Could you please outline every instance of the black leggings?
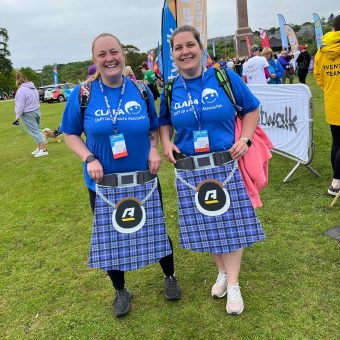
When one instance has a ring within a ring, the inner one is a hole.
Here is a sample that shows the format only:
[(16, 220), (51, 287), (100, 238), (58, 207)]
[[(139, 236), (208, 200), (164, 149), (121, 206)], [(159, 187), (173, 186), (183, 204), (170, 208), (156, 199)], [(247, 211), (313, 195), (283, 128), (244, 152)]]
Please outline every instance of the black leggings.
[(333, 178), (336, 179), (340, 180), (340, 126), (332, 125), (330, 125), (332, 136), (333, 142), (332, 140), (331, 156), (331, 160), (333, 171)]
[(301, 68), (299, 69), (298, 70), (298, 74), (299, 82), (305, 84), (306, 82), (306, 77), (308, 73), (308, 68)]
[[(170, 245), (171, 247), (172, 253), (160, 259), (159, 262), (165, 276), (172, 276), (174, 273), (174, 267), (173, 248), (171, 239), (169, 238)], [(110, 270), (106, 272), (110, 278), (115, 289), (118, 290), (124, 289), (125, 285), (125, 275), (124, 271), (116, 270)], [(92, 213), (94, 213), (96, 194), (93, 190), (88, 189), (89, 193), (90, 202)], [(162, 209), (163, 211), (163, 204), (162, 199), (161, 188), (158, 180), (158, 187), (160, 198)]]

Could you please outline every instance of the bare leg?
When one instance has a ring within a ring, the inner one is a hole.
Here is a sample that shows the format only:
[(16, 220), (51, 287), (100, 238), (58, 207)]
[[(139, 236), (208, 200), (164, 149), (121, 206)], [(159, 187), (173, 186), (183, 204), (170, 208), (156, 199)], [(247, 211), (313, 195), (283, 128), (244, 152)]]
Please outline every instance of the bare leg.
[(44, 150), (46, 149), (46, 144), (42, 142), (38, 144), (39, 149)]
[(222, 254), (212, 254), (212, 256), (215, 262), (219, 272), (225, 272), (226, 274), (226, 269), (223, 261)]
[(234, 285), (238, 283), (238, 280), (240, 271), (241, 263), (243, 252), (243, 248), (242, 248), (233, 252), (221, 255), (224, 265), (226, 271), (228, 275), (228, 284), (230, 285)]

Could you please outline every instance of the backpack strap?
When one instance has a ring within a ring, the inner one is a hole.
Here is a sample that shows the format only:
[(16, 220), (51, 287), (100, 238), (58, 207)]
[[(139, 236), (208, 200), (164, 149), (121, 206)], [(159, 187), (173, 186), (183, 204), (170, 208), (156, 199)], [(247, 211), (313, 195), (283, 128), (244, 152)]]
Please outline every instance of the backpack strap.
[(176, 78), (172, 78), (168, 80), (168, 81), (164, 86), (164, 96), (166, 100), (166, 104), (168, 111), (169, 113), (170, 111), (172, 96), (172, 92), (174, 80)]
[(219, 83), (223, 88), (228, 97), (236, 111), (239, 112), (243, 110), (242, 106), (237, 105), (235, 98), (232, 91), (229, 77), (225, 68), (217, 67), (215, 69), (215, 74)]
[(91, 92), (91, 82), (84, 82), (80, 84), (79, 99), (79, 104), (80, 104), (82, 120), (84, 120), (84, 116), (85, 110), (90, 100)]

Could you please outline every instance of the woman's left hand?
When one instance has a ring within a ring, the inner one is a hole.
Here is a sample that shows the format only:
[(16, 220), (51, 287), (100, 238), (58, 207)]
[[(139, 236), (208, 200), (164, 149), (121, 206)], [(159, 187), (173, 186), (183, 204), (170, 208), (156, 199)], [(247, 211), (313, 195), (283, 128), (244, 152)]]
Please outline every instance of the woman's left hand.
[(161, 158), (159, 154), (158, 155), (158, 150), (154, 147), (152, 146), (150, 149), (148, 160), (150, 173), (153, 174), (157, 174), (161, 164)]
[(243, 140), (239, 140), (233, 144), (229, 151), (231, 155), (234, 160), (238, 160), (247, 152), (249, 148), (245, 141)]

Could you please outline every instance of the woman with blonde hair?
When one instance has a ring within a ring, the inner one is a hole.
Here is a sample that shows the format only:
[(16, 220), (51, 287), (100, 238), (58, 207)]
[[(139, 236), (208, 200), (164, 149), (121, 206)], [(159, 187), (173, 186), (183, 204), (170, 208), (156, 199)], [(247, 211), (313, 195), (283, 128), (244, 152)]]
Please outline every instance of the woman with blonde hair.
[[(89, 192), (91, 209), (94, 215), (89, 266), (106, 271), (116, 291), (113, 307), (113, 313), (117, 317), (127, 314), (130, 309), (130, 302), (132, 295), (125, 286), (125, 272), (138, 269), (149, 264), (159, 262), (165, 278), (164, 297), (168, 300), (176, 300), (180, 298), (181, 292), (174, 275), (174, 262), (171, 241), (166, 232), (163, 215), (161, 195), (157, 175), (161, 162), (158, 152), (158, 118), (151, 91), (145, 88), (151, 100), (146, 101), (133, 81), (123, 75), (125, 64), (125, 53), (117, 37), (106, 32), (96, 37), (92, 44), (93, 60), (96, 66), (96, 73), (87, 80), (91, 85), (91, 95), (84, 111), (80, 108), (79, 98), (80, 86), (75, 88), (67, 102), (62, 121), (62, 128), (67, 146), (83, 160), (85, 181)], [(86, 137), (86, 142), (80, 137), (84, 133)]]
[(40, 122), (41, 114), (39, 109), (40, 105), (39, 100), (39, 94), (33, 83), (34, 82), (29, 81), (25, 75), (17, 71), (16, 76), (16, 84), (18, 88), (15, 97), (15, 107), (16, 119), (12, 124), (18, 124), (21, 119), (27, 129), (28, 133), (32, 136), (36, 143), (37, 147), (32, 153), (35, 157), (39, 157), (48, 155), (43, 135), (40, 128)]
[(132, 66), (126, 66), (124, 71), (124, 75), (130, 79), (131, 80), (135, 82), (137, 81), (137, 79), (131, 67)]
[(268, 84), (281, 84), (281, 79), (283, 75), (284, 71), (284, 70), (281, 64), (278, 60), (273, 58), (273, 52), (271, 48), (267, 47), (266, 47), (262, 49), (261, 55), (265, 57), (269, 65), (269, 68), (270, 78), (267, 80)]

